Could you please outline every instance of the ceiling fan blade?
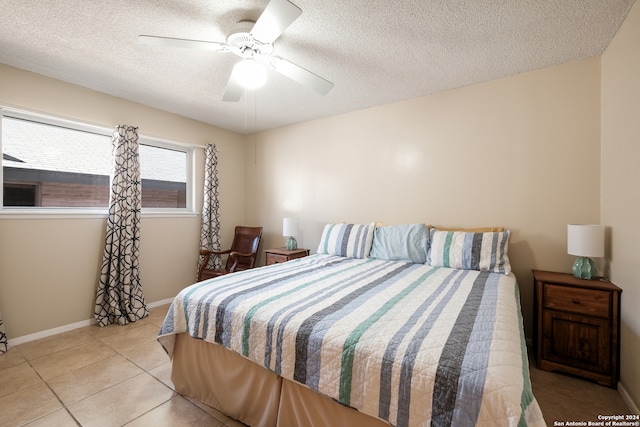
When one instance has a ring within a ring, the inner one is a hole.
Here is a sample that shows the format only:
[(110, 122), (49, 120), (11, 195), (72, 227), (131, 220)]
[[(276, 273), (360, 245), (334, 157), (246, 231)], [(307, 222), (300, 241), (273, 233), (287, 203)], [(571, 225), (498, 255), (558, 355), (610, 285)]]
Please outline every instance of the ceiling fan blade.
[(273, 43), (285, 30), (290, 25), (300, 16), (302, 10), (292, 3), (287, 0), (271, 0), (267, 5), (263, 12), (254, 25), (251, 31), (251, 35), (257, 40), (263, 43)]
[(195, 40), (175, 38), (147, 35), (138, 35), (138, 42), (142, 44), (167, 47), (173, 47), (188, 48), (224, 52), (232, 50), (227, 44), (223, 43), (208, 41)]
[(238, 67), (234, 67), (229, 78), (222, 100), (224, 102), (238, 102), (241, 98), (244, 93), (245, 89), (238, 78), (236, 71)]
[(334, 84), (323, 78), (281, 57), (275, 56), (258, 56), (257, 59), (264, 61), (268, 64), (268, 66), (276, 71), (308, 88), (312, 89), (320, 94), (325, 95), (334, 87)]

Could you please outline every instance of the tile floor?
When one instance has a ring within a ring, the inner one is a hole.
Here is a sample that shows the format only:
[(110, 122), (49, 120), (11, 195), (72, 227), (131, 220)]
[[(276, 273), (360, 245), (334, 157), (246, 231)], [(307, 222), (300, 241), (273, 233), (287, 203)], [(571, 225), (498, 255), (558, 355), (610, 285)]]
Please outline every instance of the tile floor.
[[(125, 426), (132, 427), (155, 426), (188, 426), (239, 427), (243, 425), (211, 407), (176, 394), (170, 379), (170, 365), (168, 357), (156, 340), (156, 336), (169, 306), (162, 306), (150, 310), (150, 316), (127, 326), (112, 325), (104, 328), (90, 326), (16, 346), (0, 357), (0, 426), (60, 426)], [(549, 426), (556, 421), (581, 421), (596, 420), (599, 414), (628, 414), (629, 410), (616, 390), (609, 389), (586, 381), (554, 373), (542, 372), (532, 366), (531, 373), (534, 392)]]
[[(580, 422), (599, 421), (598, 415), (623, 415), (632, 414), (628, 407), (617, 390), (602, 386), (590, 381), (558, 373), (542, 371), (536, 368), (533, 361), (530, 365), (530, 373), (534, 395), (540, 406), (548, 426), (554, 426), (555, 421), (567, 424), (568, 421)], [(529, 355), (530, 361), (534, 360), (532, 355)]]
[(103, 328), (91, 326), (16, 346), (0, 357), (0, 426), (59, 427), (74, 426), (189, 426), (238, 427), (243, 425), (211, 407), (181, 396), (174, 391), (170, 378), (170, 363), (167, 355), (155, 339), (169, 306), (162, 306), (150, 310), (150, 315), (146, 318), (126, 326), (113, 325)]

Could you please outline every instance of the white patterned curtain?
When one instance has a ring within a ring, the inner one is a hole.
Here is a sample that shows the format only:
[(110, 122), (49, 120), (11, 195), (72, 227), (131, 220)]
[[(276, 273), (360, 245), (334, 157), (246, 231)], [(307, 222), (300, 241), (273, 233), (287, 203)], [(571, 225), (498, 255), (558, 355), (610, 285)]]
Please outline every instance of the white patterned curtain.
[(136, 127), (119, 125), (114, 132), (112, 141), (113, 157), (113, 167), (111, 179), (111, 187), (105, 246), (96, 300), (95, 316), (100, 326), (105, 326), (116, 322), (124, 325), (142, 318), (148, 315), (140, 282), (139, 269), (139, 252), (141, 205), (141, 177), (140, 172), (138, 135)]
[(8, 342), (7, 337), (5, 332), (5, 328), (0, 314), (0, 353), (4, 353), (7, 352), (8, 348)]
[[(219, 181), (217, 174), (217, 147), (213, 144), (208, 144), (205, 150), (205, 166), (204, 197), (202, 213), (201, 237), (200, 248), (212, 251), (220, 251), (220, 236), (218, 188)], [(206, 268), (215, 269), (220, 269), (222, 265), (221, 255), (212, 255)], [(198, 262), (198, 267), (203, 262), (204, 256), (200, 255)]]

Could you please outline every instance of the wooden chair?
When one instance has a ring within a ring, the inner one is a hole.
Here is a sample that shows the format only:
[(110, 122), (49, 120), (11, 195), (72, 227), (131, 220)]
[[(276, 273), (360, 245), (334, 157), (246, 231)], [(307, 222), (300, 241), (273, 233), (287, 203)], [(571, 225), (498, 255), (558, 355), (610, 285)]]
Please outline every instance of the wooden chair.
[[(198, 281), (200, 281), (234, 272), (254, 268), (256, 261), (263, 228), (257, 227), (236, 226), (235, 230), (234, 239), (230, 249), (222, 251), (217, 251), (201, 250), (200, 254), (205, 256), (203, 261), (198, 270)], [(228, 255), (225, 267), (222, 269), (206, 269), (211, 255), (224, 255)]]

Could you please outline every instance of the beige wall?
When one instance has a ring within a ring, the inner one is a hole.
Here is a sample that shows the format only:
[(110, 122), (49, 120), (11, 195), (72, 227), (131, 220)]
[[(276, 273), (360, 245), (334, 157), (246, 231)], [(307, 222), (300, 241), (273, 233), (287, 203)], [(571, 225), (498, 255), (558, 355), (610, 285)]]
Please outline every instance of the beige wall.
[[(92, 319), (101, 262), (106, 221), (102, 218), (32, 219), (10, 219), (0, 216), (0, 308), (9, 339)], [(0, 106), (9, 106), (71, 118), (108, 127), (123, 124), (136, 125), (142, 134), (203, 146), (208, 143), (216, 143), (219, 149), (219, 172), (223, 241), (230, 243), (233, 223), (244, 216), (244, 145), (241, 136), (205, 124), (6, 66), (0, 65)], [(143, 217), (141, 228), (140, 274), (146, 301), (150, 303), (174, 297), (181, 288), (193, 282), (199, 244), (200, 216), (187, 217)], [(203, 180), (203, 149), (197, 149), (196, 169), (197, 183)], [(200, 184), (196, 193), (198, 208), (202, 206), (202, 188)]]
[(512, 264), (520, 283), (527, 336), (532, 335), (532, 268), (569, 272), (573, 259), (566, 254), (566, 223), (598, 223), (600, 218), (600, 59), (594, 58), (424, 97), (247, 136), (247, 220), (266, 226), (263, 248), (283, 246), (282, 217), (290, 215), (299, 217), (302, 229), (297, 242), (315, 252), (324, 223), (333, 221), (402, 223), (421, 222), (446, 226), (505, 226), (513, 231), (510, 249)]
[(640, 215), (640, 3), (636, 3), (619, 31), (602, 58), (602, 224), (609, 226), (610, 236), (609, 248), (611, 280), (622, 288), (621, 369), (621, 383), (636, 405), (636, 411), (640, 401), (640, 278), (638, 274), (640, 265), (640, 232), (637, 225)]

